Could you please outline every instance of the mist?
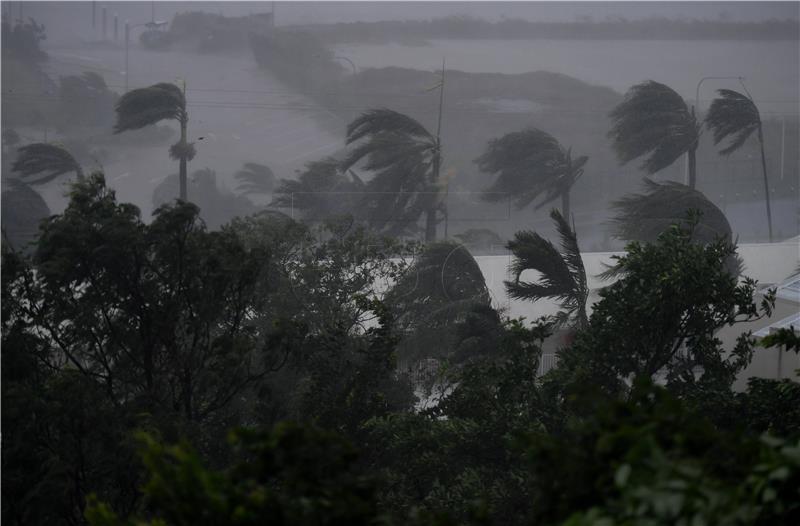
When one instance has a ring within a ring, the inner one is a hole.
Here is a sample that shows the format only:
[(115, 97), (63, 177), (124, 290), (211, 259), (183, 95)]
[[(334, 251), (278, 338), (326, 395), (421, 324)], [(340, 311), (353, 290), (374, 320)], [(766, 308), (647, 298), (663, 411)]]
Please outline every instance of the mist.
[[(288, 454), (288, 433), (308, 452), (346, 439), (369, 460), (329, 468), (365, 479), (322, 480), (320, 492), (342, 487), (341, 505), (361, 482), (370, 487), (364, 507), (309, 505), (315, 517), (355, 519), (356, 509), (402, 522), (441, 512), (455, 523), (564, 524), (572, 515), (588, 522), (595, 512), (624, 521), (619, 502), (629, 496), (619, 466), (645, 470), (630, 457), (599, 460), (588, 476), (576, 444), (598, 430), (631, 424), (619, 414), (652, 411), (661, 390), (733, 443), (739, 434), (754, 452), (761, 432), (796, 441), (798, 434), (795, 338), (800, 310), (800, 3), (780, 2), (22, 2), (2, 2), (2, 188), (4, 347), (9, 347), (11, 425), (41, 407), (58, 431), (27, 430), (43, 440), (20, 448), (16, 493), (4, 494), (3, 519), (13, 523), (96, 523), (104, 512), (92, 492), (123, 518), (138, 516), (145, 492), (163, 517), (175, 503), (138, 487), (146, 474), (170, 478), (151, 464), (144, 468), (128, 438), (139, 428), (167, 443), (186, 438), (208, 470), (237, 465), (225, 444), (228, 431), (242, 427), (275, 432), (257, 446)], [(26, 492), (41, 496), (23, 472), (42, 450), (78, 474), (72, 482), (47, 473), (69, 495), (37, 510)], [(616, 494), (569, 493), (569, 481), (592, 477), (619, 486)], [(732, 485), (750, 473), (708, 467), (725, 495), (756, 490)], [(57, 420), (65, 410), (55, 402), (74, 391), (93, 412)], [(536, 482), (558, 470), (548, 450), (568, 456), (561, 490)], [(796, 517), (796, 508), (750, 510), (764, 524)], [(306, 496), (289, 483), (281, 517), (308, 518), (292, 507)], [(404, 450), (419, 442), (432, 465), (404, 463)], [(529, 471), (517, 473), (518, 446), (536, 452)], [(72, 438), (81, 459), (102, 442), (89, 470), (72, 456)], [(493, 432), (485, 459), (477, 453), (481, 427)], [(588, 386), (597, 386), (602, 407), (591, 413)], [(74, 429), (107, 420), (99, 435)], [(702, 516), (721, 524), (727, 508)], [(558, 490), (567, 495), (563, 508), (550, 504)], [(58, 432), (73, 437), (51, 452)], [(117, 446), (131, 465), (115, 465)], [(464, 471), (448, 472), (448, 457)], [(769, 405), (772, 420), (755, 413)]]

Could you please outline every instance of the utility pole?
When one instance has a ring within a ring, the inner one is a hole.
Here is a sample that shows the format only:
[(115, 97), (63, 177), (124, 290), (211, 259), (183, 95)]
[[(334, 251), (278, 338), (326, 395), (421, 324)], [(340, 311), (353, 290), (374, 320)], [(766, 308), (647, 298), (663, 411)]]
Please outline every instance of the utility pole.
[(113, 29), (114, 41), (117, 42), (118, 40), (118, 15), (116, 12), (114, 15), (114, 24)]
[(124, 31), (125, 29), (125, 81), (124, 85), (125, 93), (129, 92), (128, 91), (129, 83), (129, 46), (130, 28), (130, 24), (126, 19)]
[[(435, 167), (437, 183), (440, 179), (441, 163), (441, 141), (440, 136), (441, 132), (443, 108), (443, 101), (445, 81), (445, 59), (443, 56), (440, 85), (440, 91), (436, 140), (436, 148)], [(445, 195), (443, 201), (445, 209), (444, 213), (445, 217), (444, 232), (445, 239), (447, 239), (448, 233), (449, 214), (447, 210), (447, 205), (446, 201), (449, 188), (449, 180), (445, 184)], [(435, 227), (435, 220), (434, 222), (434, 229)]]

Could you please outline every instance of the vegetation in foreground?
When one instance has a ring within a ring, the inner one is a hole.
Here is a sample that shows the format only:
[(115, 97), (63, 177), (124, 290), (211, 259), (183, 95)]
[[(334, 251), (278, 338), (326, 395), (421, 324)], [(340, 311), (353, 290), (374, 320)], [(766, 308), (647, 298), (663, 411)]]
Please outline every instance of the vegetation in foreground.
[[(631, 243), (615, 267), (620, 278), (606, 288), (586, 321), (572, 325), (576, 336), (561, 352), (557, 368), (538, 375), (542, 342), (554, 328), (546, 319), (532, 326), (497, 315), (481, 294), (468, 255), (439, 282), (424, 277), (444, 264), (438, 251), (417, 246), (416, 264), (394, 257), (416, 249), (373, 237), (351, 223), (330, 224), (318, 232), (274, 212), (238, 219), (216, 231), (206, 230), (194, 205), (180, 202), (160, 208), (151, 224), (143, 223), (135, 206), (118, 202), (99, 173), (74, 184), (68, 209), (44, 222), (32, 256), (3, 251), (3, 519), (10, 524), (258, 524), (581, 524), (793, 524), (800, 515), (800, 384), (793, 380), (751, 380), (746, 392), (733, 392), (731, 383), (759, 349), (745, 332), (734, 349), (724, 349), (714, 333), (720, 327), (769, 314), (773, 295), (758, 299), (755, 282), (735, 279), (726, 265), (735, 248), (724, 240), (699, 244), (692, 236), (698, 218), (668, 229), (652, 244)], [(416, 378), (396, 366), (408, 356), (408, 341), (431, 319), (448, 313), (455, 330), (436, 350), (443, 368), (436, 377), (438, 403), (414, 410)], [(797, 353), (798, 340), (788, 331), (770, 343)], [(412, 297), (394, 287), (406, 282), (418, 272)]]

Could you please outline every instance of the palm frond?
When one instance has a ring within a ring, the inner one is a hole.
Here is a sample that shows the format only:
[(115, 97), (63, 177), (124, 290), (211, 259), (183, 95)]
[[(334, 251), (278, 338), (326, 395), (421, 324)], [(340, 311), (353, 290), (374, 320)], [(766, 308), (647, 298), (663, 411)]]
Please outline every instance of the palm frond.
[(623, 102), (613, 109), (610, 115), (613, 127), (609, 133), (614, 149), (621, 164), (625, 164), (637, 158), (646, 157), (641, 167), (651, 174), (667, 167), (697, 143), (700, 131), (695, 118), (680, 95), (666, 85), (653, 81), (647, 81), (636, 85), (629, 89)]
[(138, 129), (168, 119), (179, 120), (184, 117), (185, 109), (185, 98), (183, 92), (178, 86), (168, 83), (160, 83), (149, 87), (132, 90), (121, 97), (117, 103), (116, 108), (117, 120), (114, 126), (114, 134), (126, 131)]
[(539, 208), (553, 201), (569, 190), (583, 171), (583, 166), (588, 158), (580, 157), (572, 163), (569, 151), (564, 149), (552, 135), (534, 127), (520, 132), (514, 132), (490, 141), (485, 152), (475, 160), (480, 171), (496, 177), (492, 185), (488, 187), (483, 195), (484, 200), (492, 202), (506, 199), (510, 197), (517, 207), (521, 209), (540, 197), (544, 199), (536, 206)]
[[(588, 296), (588, 287), (583, 263), (577, 241), (577, 236), (558, 210), (552, 210), (551, 217), (554, 221), (561, 240), (561, 251), (537, 233), (529, 231), (516, 232), (515, 239), (508, 243), (508, 249), (512, 252), (514, 259), (510, 267), (514, 280), (505, 282), (506, 289), (510, 297), (514, 299), (537, 301), (543, 299), (552, 299), (558, 301), (564, 314), (557, 317), (558, 325), (562, 325), (573, 319), (576, 326), (582, 327), (586, 322), (586, 304)], [(541, 274), (537, 282), (520, 281), (521, 274), (527, 270), (535, 270)]]
[(644, 192), (627, 195), (612, 203), (611, 208), (617, 212), (611, 221), (614, 236), (625, 241), (655, 242), (659, 235), (672, 225), (686, 223), (688, 210), (698, 210), (701, 214), (700, 220), (694, 231), (693, 237), (696, 241), (711, 242), (721, 237), (730, 241), (733, 234), (729, 223), (723, 212), (701, 192), (680, 183), (670, 181), (658, 182), (644, 178)]
[(749, 97), (734, 90), (720, 89), (717, 93), (721, 96), (712, 102), (705, 120), (706, 124), (713, 132), (714, 144), (717, 145), (725, 139), (730, 138), (729, 144), (719, 152), (724, 155), (729, 155), (743, 145), (746, 141), (759, 127), (761, 123), (759, 111), (754, 103)]
[[(51, 181), (64, 174), (74, 172), (80, 177), (83, 169), (69, 151), (58, 145), (46, 143), (32, 143), (18, 149), (18, 156), (13, 165), (12, 170), (21, 174), (22, 178), (30, 178), (26, 182), (30, 184), (41, 184)], [(40, 176), (34, 180), (34, 176)]]
[(433, 137), (424, 126), (414, 119), (401, 113), (385, 108), (368, 110), (348, 124), (346, 144), (350, 144), (366, 137), (375, 135), (385, 132), (390, 132), (413, 137), (420, 139), (433, 140)]
[(268, 194), (272, 192), (275, 186), (276, 178), (273, 171), (267, 166), (259, 163), (248, 162), (244, 164), (243, 168), (235, 173), (234, 177), (239, 183), (236, 190), (243, 193), (262, 194)]

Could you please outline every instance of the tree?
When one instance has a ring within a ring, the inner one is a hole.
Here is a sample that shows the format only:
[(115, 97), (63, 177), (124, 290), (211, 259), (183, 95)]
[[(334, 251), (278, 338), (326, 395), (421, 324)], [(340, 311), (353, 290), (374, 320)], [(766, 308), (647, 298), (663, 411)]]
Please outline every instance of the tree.
[(775, 295), (768, 293), (758, 306), (753, 298), (756, 282), (746, 277), (740, 284), (726, 265), (737, 249), (725, 239), (701, 245), (693, 241), (694, 219), (684, 226), (674, 225), (660, 235), (655, 244), (628, 243), (625, 255), (614, 257), (622, 278), (600, 291), (601, 300), (594, 304), (587, 328), (580, 333), (572, 347), (561, 351), (558, 369), (569, 371), (578, 383), (590, 380), (611, 392), (625, 392), (636, 379), (662, 381), (672, 392), (684, 394), (701, 393), (705, 390), (729, 390), (738, 373), (750, 362), (754, 343), (748, 332), (741, 335), (734, 349), (723, 349), (715, 334), (719, 328), (741, 322), (758, 320), (771, 314)]
[(405, 335), (398, 351), (404, 361), (414, 361), (424, 358), (447, 358), (454, 351), (457, 325), (477, 306), (491, 307), (491, 300), (484, 276), (475, 259), (463, 245), (450, 241), (427, 244), (401, 277), (392, 286), (386, 295), (385, 301), (396, 320), (397, 326)]
[(27, 184), (17, 178), (10, 178), (2, 182), (2, 204), (0, 208), (2, 215), (1, 219), (3, 236), (2, 242), (4, 246), (10, 242), (10, 249), (15, 250), (27, 251), (32, 242), (36, 239), (41, 221), (50, 216), (51, 212), (41, 195)]
[[(560, 301), (561, 312), (556, 316), (556, 326), (570, 325), (574, 329), (583, 329), (587, 324), (586, 304), (589, 292), (584, 268), (575, 233), (559, 212), (554, 209), (551, 213), (561, 240), (561, 251), (538, 233), (530, 231), (519, 231), (507, 246), (514, 256), (511, 268), (515, 280), (504, 282), (510, 298), (534, 301), (548, 298)], [(542, 274), (536, 284), (519, 280), (523, 272), (532, 269)]]
[(187, 142), (187, 133), (188, 115), (186, 104), (185, 91), (170, 83), (159, 83), (149, 87), (132, 90), (122, 96), (116, 106), (117, 120), (114, 127), (115, 134), (130, 130), (134, 130), (158, 123), (163, 120), (176, 120), (180, 126), (180, 140), (170, 147), (170, 157), (179, 160), (180, 199), (184, 201), (188, 200), (187, 193), (187, 163), (196, 155), (193, 143)]
[(66, 173), (74, 172), (78, 181), (84, 180), (84, 175), (82, 167), (69, 151), (58, 145), (46, 143), (32, 143), (19, 148), (17, 158), (12, 166), (12, 170), (20, 173), (23, 178), (30, 178), (42, 174), (40, 178), (29, 182), (34, 185), (46, 183), (51, 181)]
[(299, 524), (330, 525), (369, 525), (384, 521), (375, 499), (375, 482), (357, 471), (357, 453), (351, 444), (334, 433), (314, 427), (283, 423), (268, 432), (239, 429), (232, 433), (229, 441), (236, 458), (235, 464), (229, 470), (219, 471), (208, 468), (188, 443), (167, 447), (147, 435), (140, 435), (143, 460), (149, 471), (149, 478), (144, 488), (151, 510), (146, 523), (143, 519), (120, 519), (108, 504), (93, 498), (86, 513), (89, 524), (96, 526), (120, 526), (132, 524), (212, 524), (222, 526), (265, 524), (290, 526)]
[(613, 124), (609, 136), (612, 140), (613, 147), (621, 163), (625, 164), (637, 158), (647, 156), (641, 167), (649, 174), (653, 174), (669, 166), (684, 154), (688, 154), (689, 172), (689, 186), (694, 190), (696, 183), (696, 151), (700, 134), (700, 126), (695, 117), (694, 110), (690, 110), (680, 95), (666, 85), (651, 80), (636, 85), (629, 89), (623, 102), (614, 108), (610, 115)]
[[(702, 244), (712, 243), (718, 240), (733, 241), (732, 229), (724, 213), (701, 192), (680, 183), (670, 181), (658, 182), (644, 178), (644, 193), (626, 195), (611, 204), (611, 208), (616, 212), (611, 222), (615, 237), (630, 242), (651, 243), (656, 242), (660, 235), (675, 224), (693, 224), (691, 241)], [(733, 253), (727, 263), (727, 267), (735, 276), (742, 272), (742, 260)], [(613, 271), (606, 276), (613, 275)]]
[(270, 194), (274, 189), (276, 178), (272, 170), (266, 165), (250, 162), (244, 164), (243, 168), (235, 173), (234, 177), (239, 183), (237, 187), (237, 191), (247, 194)]
[(762, 122), (758, 108), (749, 93), (745, 95), (733, 90), (721, 89), (717, 91), (720, 96), (712, 102), (705, 120), (706, 124), (713, 132), (714, 144), (717, 145), (726, 138), (730, 138), (729, 144), (719, 152), (723, 155), (729, 155), (741, 147), (752, 134), (756, 131), (760, 147), (763, 179), (764, 183), (766, 210), (768, 223), (769, 239), (771, 243), (773, 238), (769, 188), (765, 155)]
[(304, 222), (315, 223), (333, 219), (346, 215), (358, 215), (358, 203), (364, 186), (359, 178), (349, 178), (342, 173), (339, 160), (329, 157), (324, 159), (307, 163), (304, 170), (298, 173), (297, 180), (281, 179), (274, 192), (271, 207), (289, 209), (293, 218), (296, 210), (301, 212)]
[(571, 149), (565, 149), (553, 136), (539, 129), (532, 128), (527, 130), (508, 134), (499, 139), (494, 139), (489, 142), (486, 152), (475, 161), (482, 172), (497, 175), (497, 179), (486, 191), (484, 198), (490, 201), (500, 201), (510, 198), (520, 210), (542, 196), (536, 210), (560, 197), (562, 201), (562, 217), (570, 218), (570, 190), (583, 173), (588, 157), (584, 156), (572, 158)]
[(342, 162), (342, 168), (346, 170), (365, 160), (364, 168), (376, 174), (365, 186), (365, 195), (359, 208), (364, 208), (366, 221), (373, 227), (391, 234), (398, 233), (416, 224), (421, 215), (425, 215), (425, 242), (433, 242), (436, 237), (437, 213), (441, 208), (438, 185), (442, 160), (439, 140), (417, 121), (401, 113), (387, 109), (374, 109), (366, 112), (348, 124), (346, 144), (354, 146)]
[[(193, 198), (192, 202), (200, 208), (200, 216), (210, 229), (216, 230), (236, 217), (248, 215), (256, 211), (256, 207), (246, 198), (235, 194), (218, 186), (216, 172), (207, 168), (192, 172), (187, 185), (192, 191)], [(172, 202), (179, 189), (179, 174), (170, 174), (153, 189), (152, 201), (154, 209)]]

